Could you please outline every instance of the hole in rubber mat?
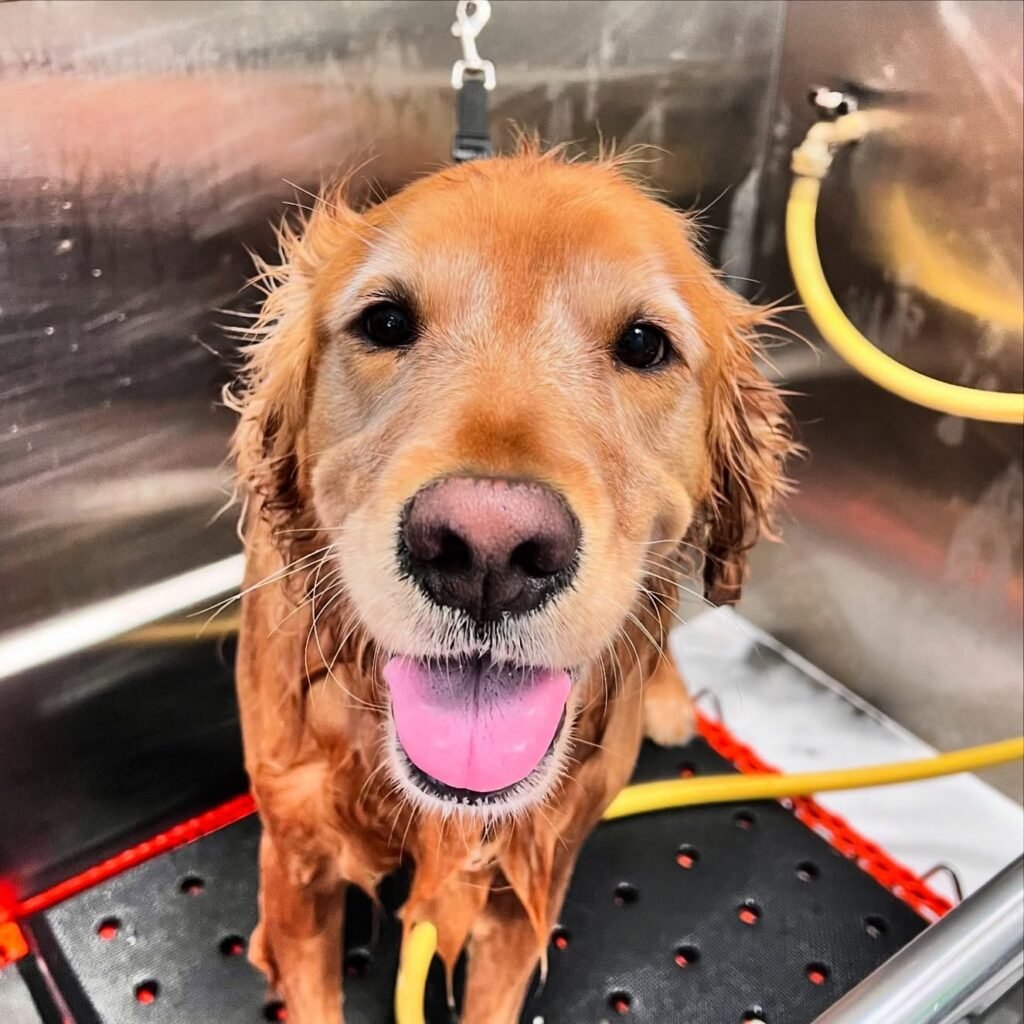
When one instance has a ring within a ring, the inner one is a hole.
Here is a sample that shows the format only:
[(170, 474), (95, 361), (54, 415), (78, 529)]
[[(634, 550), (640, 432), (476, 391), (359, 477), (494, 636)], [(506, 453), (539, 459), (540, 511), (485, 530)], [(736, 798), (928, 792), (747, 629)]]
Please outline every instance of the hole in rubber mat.
[(761, 909), (755, 901), (751, 900), (746, 900), (738, 909), (737, 914), (739, 921), (745, 925), (751, 926), (755, 925), (760, 921), (762, 914)]
[(264, 1020), (272, 1022), (283, 1022), (288, 1020), (287, 1010), (284, 1003), (279, 1000), (274, 1000), (265, 1004), (263, 1011)]
[(369, 975), (372, 963), (372, 958), (370, 952), (363, 948), (355, 948), (346, 953), (343, 963), (343, 972), (345, 977), (349, 979), (360, 979), (365, 978)]
[(156, 1002), (160, 992), (160, 986), (158, 982), (154, 980), (146, 980), (136, 985), (134, 991), (134, 995), (137, 1002), (142, 1005), (150, 1005)]
[(825, 965), (816, 962), (808, 965), (806, 971), (807, 980), (812, 984), (818, 986), (824, 985), (829, 976), (829, 970)]
[(246, 947), (245, 939), (238, 935), (229, 935), (224, 938), (219, 945), (219, 949), (222, 955), (229, 958), (238, 957), (245, 953)]
[(742, 1024), (770, 1024), (764, 1010), (759, 1006), (753, 1006), (744, 1013), (741, 1018)]
[(561, 926), (557, 926), (552, 930), (551, 941), (553, 946), (559, 951), (563, 951), (569, 947), (571, 937), (567, 929)]
[(803, 882), (810, 882), (816, 880), (820, 873), (817, 865), (810, 861), (802, 861), (797, 866), (796, 871), (796, 875), (799, 880)]
[(694, 847), (685, 843), (677, 849), (676, 856), (676, 862), (679, 867), (686, 869), (692, 868), (700, 861), (700, 855), (698, 850)]
[(866, 933), (873, 939), (877, 939), (885, 935), (888, 930), (888, 925), (885, 919), (876, 915), (872, 915), (864, 918), (864, 925)]
[(700, 952), (695, 946), (689, 945), (683, 945), (676, 948), (674, 955), (674, 961), (677, 966), (684, 969), (694, 965), (700, 960)]
[(733, 821), (736, 827), (744, 831), (749, 831), (753, 829), (756, 823), (756, 816), (750, 810), (741, 810), (734, 813), (733, 817)]
[(96, 934), (101, 940), (110, 941), (117, 937), (120, 931), (122, 924), (121, 920), (115, 916), (110, 916), (101, 920), (96, 929)]
[(617, 885), (614, 890), (613, 899), (616, 905), (621, 906), (627, 906), (635, 904), (639, 898), (639, 893), (636, 887), (630, 883), (626, 882), (622, 882)]
[(678, 769), (678, 776), (684, 779), (693, 778), (699, 774), (699, 768), (694, 762), (688, 761), (684, 761), (679, 764)]
[(181, 882), (179, 886), (179, 890), (182, 894), (190, 896), (197, 896), (205, 889), (205, 880), (196, 875), (187, 875)]
[(608, 998), (608, 1004), (610, 1009), (615, 1013), (621, 1016), (628, 1015), (631, 1011), (633, 1003), (633, 999), (630, 993), (623, 990), (616, 990), (611, 993)]

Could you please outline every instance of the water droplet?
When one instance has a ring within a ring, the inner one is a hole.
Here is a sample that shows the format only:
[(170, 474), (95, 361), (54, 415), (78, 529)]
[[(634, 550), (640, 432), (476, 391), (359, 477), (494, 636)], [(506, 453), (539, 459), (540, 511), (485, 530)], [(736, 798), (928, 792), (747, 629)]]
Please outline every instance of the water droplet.
[(129, 387), (132, 383), (132, 376), (125, 376), (118, 379), (118, 386), (123, 387)]
[(26, 451), (30, 453), (33, 449), (33, 444), (30, 440), (26, 444)]
[(936, 424), (936, 435), (942, 443), (950, 447), (960, 446), (964, 441), (966, 433), (966, 421), (960, 417), (942, 416)]
[(73, 248), (74, 245), (73, 240), (65, 238), (59, 241), (56, 247), (55, 251), (57, 255), (61, 255), (69, 253)]
[(125, 321), (127, 315), (123, 312), (119, 312), (116, 316), (116, 320), (120, 323)]
[(70, 344), (69, 348), (72, 353), (77, 352), (79, 348), (79, 345), (76, 341)]
[(44, 328), (44, 334), (48, 336), (53, 336), (55, 332), (55, 328), (51, 325)]
[(15, 424), (13, 424), (10, 429), (10, 433), (13, 435), (18, 433), (18, 426)]
[(101, 268), (94, 268), (90, 271), (93, 278), (97, 278), (101, 277), (103, 272)]
[(61, 210), (70, 210), (72, 207), (72, 201), (66, 200), (61, 203)]
[(102, 402), (102, 409), (110, 409), (112, 404), (111, 399), (107, 399)]

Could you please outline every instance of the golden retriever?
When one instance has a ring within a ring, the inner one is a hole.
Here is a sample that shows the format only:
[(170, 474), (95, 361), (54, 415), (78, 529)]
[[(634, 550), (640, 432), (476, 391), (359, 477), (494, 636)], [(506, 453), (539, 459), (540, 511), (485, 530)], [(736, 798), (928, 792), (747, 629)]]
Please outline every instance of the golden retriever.
[(770, 526), (791, 443), (783, 401), (756, 365), (756, 336), (766, 316), (727, 291), (697, 253), (691, 221), (647, 195), (614, 158), (578, 163), (525, 144), (513, 155), (443, 169), (359, 214), (335, 191), (319, 200), (301, 229), (281, 229), (281, 265), (261, 268), (267, 296), (233, 404), (240, 415), (234, 447), (245, 504), (242, 520), (247, 564), (237, 676), (247, 765), (262, 820), (260, 919), (250, 954), (285, 1000), (293, 1024), (339, 1024), (342, 1012), (340, 958), (345, 887), (354, 884), (369, 893), (403, 861), (414, 869), (402, 925), (433, 920), (448, 973), (465, 947), (469, 957), (462, 1018), (468, 1024), (504, 1024), (517, 1020), (530, 978), (545, 955), (580, 845), (632, 772), (644, 732), (666, 744), (687, 738), (692, 709), (662, 646), (691, 552), (702, 555), (705, 596), (715, 604), (738, 598), (747, 550)]

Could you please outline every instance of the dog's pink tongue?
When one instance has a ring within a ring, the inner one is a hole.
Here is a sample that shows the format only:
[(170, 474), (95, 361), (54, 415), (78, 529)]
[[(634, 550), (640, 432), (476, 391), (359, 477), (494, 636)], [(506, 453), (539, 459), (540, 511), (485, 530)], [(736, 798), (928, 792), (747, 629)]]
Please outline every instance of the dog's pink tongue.
[(430, 662), (396, 656), (382, 670), (391, 693), (393, 714), (398, 737), (407, 756), (423, 772), (450, 787), (484, 793), (512, 786), (529, 775), (545, 755), (557, 731), (572, 682), (565, 672), (446, 662)]

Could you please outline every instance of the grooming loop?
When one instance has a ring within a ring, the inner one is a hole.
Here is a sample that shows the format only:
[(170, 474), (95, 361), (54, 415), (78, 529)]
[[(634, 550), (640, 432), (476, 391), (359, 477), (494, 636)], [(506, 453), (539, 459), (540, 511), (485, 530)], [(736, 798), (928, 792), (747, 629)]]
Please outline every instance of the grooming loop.
[(452, 69), (452, 86), (457, 91), (456, 110), (456, 125), (451, 156), (456, 163), (493, 156), (489, 125), (487, 93), (496, 85), (496, 75), (493, 63), (480, 57), (476, 42), (478, 35), (490, 18), (490, 0), (459, 0), (452, 32), (462, 43), (463, 57), (455, 62)]

